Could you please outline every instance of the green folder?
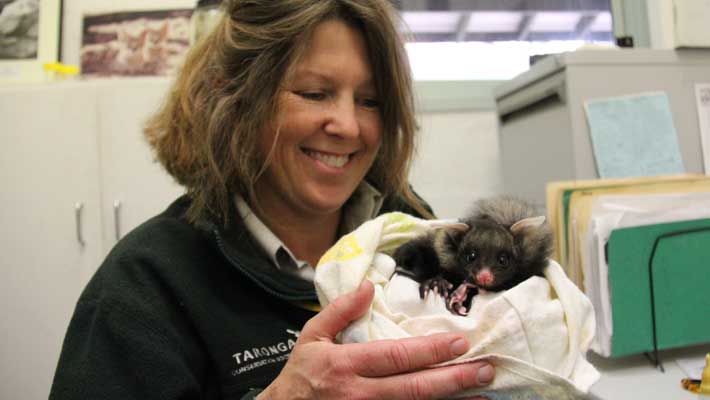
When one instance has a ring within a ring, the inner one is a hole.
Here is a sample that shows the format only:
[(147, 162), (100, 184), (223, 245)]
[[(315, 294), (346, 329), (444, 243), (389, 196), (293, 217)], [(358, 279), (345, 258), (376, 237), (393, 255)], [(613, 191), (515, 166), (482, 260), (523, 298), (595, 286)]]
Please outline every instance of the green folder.
[[(658, 349), (665, 349), (710, 342), (710, 219), (694, 220), (625, 228), (613, 230), (607, 244), (607, 249), (613, 325), (612, 346), (612, 356), (621, 356), (653, 351), (653, 324), (651, 294), (651, 274), (653, 282), (656, 332)], [(652, 274), (649, 273), (649, 263), (656, 238), (661, 235), (666, 235), (658, 241), (652, 264)], [(692, 231), (672, 236), (668, 235), (680, 231)]]

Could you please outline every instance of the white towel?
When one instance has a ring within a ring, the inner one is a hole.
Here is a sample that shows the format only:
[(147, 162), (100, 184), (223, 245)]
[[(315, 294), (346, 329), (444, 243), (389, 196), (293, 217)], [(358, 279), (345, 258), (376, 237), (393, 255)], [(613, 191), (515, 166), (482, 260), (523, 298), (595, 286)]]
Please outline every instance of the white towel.
[(431, 294), (424, 300), (420, 299), (417, 282), (400, 275), (394, 275), (395, 264), (390, 255), (399, 245), (429, 230), (451, 224), (455, 221), (424, 220), (400, 213), (389, 213), (367, 222), (337, 242), (321, 259), (316, 270), (315, 283), (320, 303), (324, 307), (339, 296), (356, 289), (365, 278), (375, 284), (375, 295), (369, 311), (341, 333), (340, 342), (347, 343), (418, 336), (444, 332), (457, 332), (466, 335), (471, 345), (467, 353), (443, 365), (486, 359), (497, 367), (495, 381), (486, 388), (468, 390), (455, 397), (463, 397), (495, 390), (520, 394), (520, 387), (553, 389), (557, 399), (563, 392), (571, 398), (587, 393), (591, 385), (599, 379), (599, 372), (584, 358), (595, 333), (594, 313), (590, 302), (578, 288), (569, 280), (556, 262), (550, 261), (544, 272), (545, 277), (533, 277), (506, 291), (476, 295), (468, 316), (454, 315), (448, 311), (442, 297)]

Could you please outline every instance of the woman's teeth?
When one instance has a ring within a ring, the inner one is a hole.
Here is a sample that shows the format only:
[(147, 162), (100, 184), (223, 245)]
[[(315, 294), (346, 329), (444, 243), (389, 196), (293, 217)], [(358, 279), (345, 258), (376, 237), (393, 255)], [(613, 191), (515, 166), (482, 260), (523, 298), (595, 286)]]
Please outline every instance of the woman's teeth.
[(333, 155), (307, 150), (304, 151), (308, 156), (321, 162), (329, 166), (339, 168), (345, 165), (349, 159), (349, 155)]

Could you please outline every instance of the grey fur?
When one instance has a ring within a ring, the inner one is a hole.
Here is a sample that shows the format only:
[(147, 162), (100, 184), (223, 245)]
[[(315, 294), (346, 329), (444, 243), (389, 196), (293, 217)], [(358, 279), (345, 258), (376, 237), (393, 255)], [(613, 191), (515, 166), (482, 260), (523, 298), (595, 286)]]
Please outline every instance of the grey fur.
[(439, 260), (440, 266), (443, 269), (451, 271), (457, 268), (458, 264), (456, 251), (458, 246), (457, 237), (460, 236), (460, 232), (445, 228), (440, 228), (429, 234), (432, 245)]
[[(507, 289), (534, 275), (541, 276), (552, 251), (553, 237), (549, 225), (545, 222), (537, 226), (525, 226), (514, 231), (510, 227), (522, 220), (538, 217), (536, 210), (523, 200), (507, 196), (497, 196), (476, 201), (472, 215), (463, 221), (471, 227), (461, 238), (458, 250), (458, 259), (462, 260), (469, 252), (476, 250), (480, 255), (479, 259), (459, 267), (466, 269), (472, 277), (483, 268), (489, 268), (496, 280), (485, 289), (494, 291)], [(498, 262), (497, 257), (504, 252), (510, 255), (510, 259), (506, 266)]]
[[(404, 270), (421, 283), (420, 293), (424, 294), (433, 287), (449, 287), (441, 282), (446, 281), (456, 287), (461, 284), (472, 284), (481, 289), (496, 291), (508, 289), (534, 275), (541, 276), (552, 251), (553, 238), (551, 229), (543, 219), (525, 221), (536, 223), (525, 224), (519, 229), (511, 230), (511, 226), (522, 220), (538, 217), (535, 209), (529, 204), (519, 199), (507, 196), (499, 196), (477, 200), (470, 215), (462, 221), (471, 227), (467, 232), (450, 229), (440, 229), (416, 239), (396, 251), (395, 256), (400, 271)], [(488, 270), (493, 277), (492, 282), (480, 282), (477, 275), (483, 270)]]

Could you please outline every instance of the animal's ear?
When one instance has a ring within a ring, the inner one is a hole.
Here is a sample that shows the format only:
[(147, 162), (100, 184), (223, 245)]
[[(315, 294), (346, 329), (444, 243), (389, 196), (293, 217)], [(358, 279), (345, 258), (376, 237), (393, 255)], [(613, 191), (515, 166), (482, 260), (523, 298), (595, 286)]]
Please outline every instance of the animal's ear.
[(446, 233), (446, 237), (448, 246), (452, 249), (457, 249), (462, 237), (468, 232), (474, 228), (468, 225), (464, 224), (458, 224), (457, 226), (453, 226), (445, 228), (444, 231)]
[(470, 228), (470, 226), (466, 224), (461, 222), (458, 222), (447, 226), (447, 230), (450, 231), (463, 232), (467, 232)]
[(431, 221), (430, 227), (434, 229), (442, 229), (440, 228), (450, 229), (448, 228), (465, 232), (469, 229), (469, 226), (465, 223), (458, 219), (442, 219), (440, 220)]
[(523, 219), (518, 221), (511, 226), (510, 231), (514, 234), (525, 228), (530, 227), (536, 228), (542, 225), (545, 221), (545, 216), (538, 216), (536, 217), (532, 217)]

